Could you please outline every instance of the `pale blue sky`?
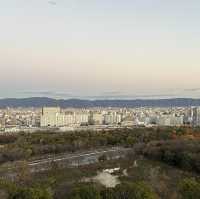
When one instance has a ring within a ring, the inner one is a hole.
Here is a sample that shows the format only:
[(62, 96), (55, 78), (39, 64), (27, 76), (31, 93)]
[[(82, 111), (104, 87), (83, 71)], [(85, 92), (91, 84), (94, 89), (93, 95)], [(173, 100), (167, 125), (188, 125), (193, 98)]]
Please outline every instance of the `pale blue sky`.
[(104, 96), (135, 97), (160, 97), (164, 96), (193, 97), (200, 97), (200, 0), (54, 0), (56, 6), (45, 0), (0, 0), (0, 92), (0, 97), (43, 96), (41, 95), (66, 98), (71, 97)]

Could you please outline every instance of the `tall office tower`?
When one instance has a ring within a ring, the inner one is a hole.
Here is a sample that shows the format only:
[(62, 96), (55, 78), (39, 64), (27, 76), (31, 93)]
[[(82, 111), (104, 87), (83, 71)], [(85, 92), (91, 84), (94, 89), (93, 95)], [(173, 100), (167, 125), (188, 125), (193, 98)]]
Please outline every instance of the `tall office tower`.
[(193, 117), (192, 119), (193, 123), (192, 121), (194, 127), (195, 126), (200, 126), (200, 107), (196, 107), (192, 109), (192, 115)]

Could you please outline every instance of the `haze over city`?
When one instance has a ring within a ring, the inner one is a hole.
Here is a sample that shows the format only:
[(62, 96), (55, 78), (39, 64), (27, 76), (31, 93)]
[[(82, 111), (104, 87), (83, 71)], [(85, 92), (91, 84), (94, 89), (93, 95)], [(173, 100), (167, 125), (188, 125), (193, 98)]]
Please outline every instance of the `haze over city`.
[(124, 98), (141, 98), (200, 97), (200, 85), (199, 81), (200, 67), (199, 49), (200, 45), (200, 2), (196, 0), (170, 0), (166, 1), (154, 0), (100, 0), (57, 0), (53, 1), (41, 0), (7, 0), (1, 2), (0, 11), (0, 52), (1, 56), (0, 63), (0, 82), (1, 98), (8, 97), (46, 96), (56, 98)]

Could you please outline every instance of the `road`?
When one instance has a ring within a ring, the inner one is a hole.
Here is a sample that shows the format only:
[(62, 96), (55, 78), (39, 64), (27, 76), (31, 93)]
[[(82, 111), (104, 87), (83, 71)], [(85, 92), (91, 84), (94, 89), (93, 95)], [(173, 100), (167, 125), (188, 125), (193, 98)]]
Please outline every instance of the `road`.
[[(99, 161), (99, 157), (103, 156), (101, 155), (106, 155), (106, 156), (109, 160), (123, 158), (131, 149), (129, 148), (117, 147), (114, 147), (110, 148), (106, 148), (87, 151), (82, 152), (70, 153), (72, 154), (67, 153), (59, 155), (48, 155), (50, 156), (40, 158), (27, 162), (27, 164), (30, 169), (32, 173), (44, 171), (48, 170), (52, 168), (52, 163), (56, 163), (58, 165), (63, 168), (68, 167), (74, 167), (96, 163)], [(19, 162), (14, 162), (8, 167), (5, 168), (7, 169), (2, 172), (7, 176), (9, 176), (5, 174), (11, 174), (11, 176), (16, 176), (13, 174), (17, 171), (17, 167), (21, 167), (20, 166)]]
[(50, 163), (55, 162), (59, 162), (68, 160), (72, 160), (82, 158), (95, 157), (99, 157), (104, 154), (108, 154), (112, 153), (121, 152), (129, 151), (131, 149), (127, 148), (117, 147), (112, 147), (114, 148), (106, 149), (102, 149), (90, 151), (80, 153), (76, 154), (70, 154), (56, 155), (54, 157), (50, 157), (42, 159), (35, 160), (28, 163), (29, 166), (35, 166)]

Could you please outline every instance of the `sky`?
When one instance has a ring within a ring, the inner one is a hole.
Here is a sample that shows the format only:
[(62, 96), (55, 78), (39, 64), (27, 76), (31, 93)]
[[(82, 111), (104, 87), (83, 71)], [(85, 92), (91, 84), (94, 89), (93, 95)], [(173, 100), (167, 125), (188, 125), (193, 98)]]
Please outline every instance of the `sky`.
[(0, 0), (0, 98), (15, 97), (45, 96), (57, 98), (139, 98), (200, 97), (200, 0), (194, 0), (83, 0), (56, 0), (52, 1), (44, 0)]

